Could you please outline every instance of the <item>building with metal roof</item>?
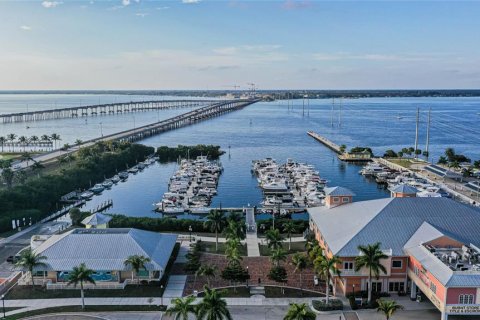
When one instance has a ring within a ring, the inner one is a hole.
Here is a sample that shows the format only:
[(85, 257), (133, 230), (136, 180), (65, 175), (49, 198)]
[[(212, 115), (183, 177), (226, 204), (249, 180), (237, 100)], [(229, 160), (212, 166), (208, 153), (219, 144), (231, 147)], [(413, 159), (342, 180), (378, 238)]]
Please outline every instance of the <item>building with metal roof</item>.
[(402, 183), (397, 185), (396, 185), (389, 189), (392, 195), (392, 197), (416, 197), (418, 190), (414, 187), (407, 184)]
[[(130, 228), (95, 229), (75, 229), (60, 235), (53, 235), (33, 251), (38, 254), (46, 257), (45, 264), (37, 267), (34, 270), (37, 279), (41, 280), (52, 288), (58, 288), (63, 286), (54, 285), (68, 282), (70, 272), (77, 266), (83, 263), (90, 269), (95, 270), (94, 277), (97, 283), (96, 287), (107, 284), (111, 287), (115, 283), (120, 285), (112, 287), (122, 287), (133, 279), (153, 281), (161, 279), (164, 273), (175, 246), (177, 235), (159, 233)], [(145, 268), (135, 275), (130, 265), (124, 263), (128, 258), (135, 255), (149, 258), (149, 262), (145, 263)]]
[(92, 228), (96, 228), (100, 229), (104, 228), (108, 228), (108, 223), (112, 220), (111, 216), (100, 213), (95, 213), (82, 220), (81, 222), (87, 229)]
[[(409, 291), (414, 299), (418, 290), (422, 291), (442, 313), (442, 319), (447, 319), (449, 314), (459, 313), (480, 315), (480, 209), (445, 198), (394, 197), (367, 201), (341, 203), (336, 206), (327, 206), (308, 209), (310, 217), (310, 227), (327, 256), (337, 255), (343, 263), (340, 267), (341, 277), (332, 277), (332, 285), (339, 294), (348, 294), (355, 290), (368, 290), (368, 270), (355, 271), (355, 258), (360, 255), (359, 246), (381, 242), (381, 250), (389, 257), (381, 262), (388, 271), (372, 281), (372, 290), (392, 293)], [(410, 191), (401, 187), (398, 191)]]

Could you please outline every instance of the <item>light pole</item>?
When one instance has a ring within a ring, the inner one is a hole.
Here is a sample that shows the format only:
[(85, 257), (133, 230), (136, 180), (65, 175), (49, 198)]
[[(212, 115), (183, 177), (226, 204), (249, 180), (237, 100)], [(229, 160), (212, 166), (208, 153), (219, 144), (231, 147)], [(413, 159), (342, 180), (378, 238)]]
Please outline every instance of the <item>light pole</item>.
[(189, 229), (189, 234), (190, 242), (192, 242), (192, 227), (190, 224)]
[[(249, 286), (249, 280), (247, 277), (246, 282), (247, 289)], [(246, 266), (247, 273), (249, 276), (249, 271), (248, 273), (249, 268), (250, 267)]]
[(355, 300), (355, 284), (352, 285), (353, 291), (353, 296)]
[(5, 308), (5, 304), (4, 299), (5, 301), (5, 295), (1, 295), (1, 297), (3, 308), (3, 318), (6, 318)]

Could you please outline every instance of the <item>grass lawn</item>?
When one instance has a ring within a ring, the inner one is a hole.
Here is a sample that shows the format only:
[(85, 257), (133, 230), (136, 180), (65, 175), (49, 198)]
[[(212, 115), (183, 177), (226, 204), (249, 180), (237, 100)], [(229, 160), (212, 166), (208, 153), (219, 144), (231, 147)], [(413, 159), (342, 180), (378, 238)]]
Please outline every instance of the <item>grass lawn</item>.
[(53, 313), (76, 312), (100, 312), (115, 311), (113, 312), (122, 311), (140, 311), (145, 312), (164, 311), (166, 306), (150, 305), (152, 306), (144, 305), (90, 305), (92, 306), (86, 305), (85, 309), (86, 310), (82, 311), (81, 306), (70, 306), (54, 307), (36, 310), (19, 313), (15, 315), (7, 316), (5, 319), (9, 320), (20, 319), (33, 316), (46, 314)]
[[(85, 290), (85, 297), (158, 297), (162, 296), (163, 291), (158, 283), (147, 285), (128, 285), (124, 290), (120, 289), (95, 289)], [(75, 298), (80, 297), (80, 290), (75, 289), (55, 290), (47, 290), (41, 287), (36, 287), (34, 291), (30, 286), (14, 286), (8, 293), (6, 297), (7, 300), (22, 299), (44, 299), (67, 298)]]
[[(316, 292), (303, 290), (303, 295), (301, 289), (288, 288), (284, 288), (283, 293), (281, 287), (271, 286), (265, 286), (265, 294), (266, 298), (286, 298), (309, 297), (324, 297), (324, 295), (320, 293)], [(233, 298), (246, 298), (250, 297), (250, 289), (244, 286), (238, 286), (235, 291), (233, 287), (222, 289), (218, 289), (224, 292), (223, 293), (224, 297)], [(199, 297), (203, 296), (203, 293), (199, 293)]]
[(396, 158), (388, 158), (387, 160), (391, 162), (406, 168), (410, 168), (412, 165), (419, 164), (425, 164), (425, 162), (418, 161), (412, 160), (414, 159)]
[[(289, 254), (299, 252), (306, 252), (305, 245), (306, 242), (292, 242), (290, 251), (288, 251), (289, 244), (287, 239), (282, 243), (284, 250), (288, 252)], [(268, 245), (259, 245), (260, 250), (260, 254), (263, 256), (269, 256), (270, 254), (270, 249), (266, 246)]]
[[(207, 242), (203, 241), (201, 242), (203, 247), (202, 251), (208, 253), (213, 253), (224, 254), (225, 252), (225, 247), (226, 247), (225, 243), (220, 243), (219, 241), (218, 248), (218, 252), (215, 251), (215, 247), (216, 243), (214, 242)], [(239, 248), (239, 252), (241, 256), (247, 256), (247, 250), (246, 243)]]

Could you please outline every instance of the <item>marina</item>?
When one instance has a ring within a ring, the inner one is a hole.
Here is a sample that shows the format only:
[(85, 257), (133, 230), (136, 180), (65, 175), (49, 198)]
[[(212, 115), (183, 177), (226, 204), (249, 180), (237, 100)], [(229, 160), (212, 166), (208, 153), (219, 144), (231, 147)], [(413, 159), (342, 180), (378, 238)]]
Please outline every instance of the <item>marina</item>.
[(184, 159), (180, 161), (179, 168), (171, 178), (168, 187), (168, 192), (164, 193), (161, 201), (155, 204), (156, 210), (165, 214), (180, 214), (187, 212), (194, 214), (205, 214), (211, 211), (210, 205), (212, 197), (216, 195), (219, 177), (223, 170), (221, 163), (217, 161), (209, 161), (206, 156), (200, 156), (193, 160)]
[(252, 161), (252, 171), (257, 178), (259, 186), (262, 190), (264, 197), (262, 204), (263, 208), (272, 210), (276, 209), (279, 213), (284, 215), (288, 212), (295, 212), (302, 211), (310, 207), (320, 206), (324, 204), (325, 195), (323, 190), (326, 185), (327, 181), (320, 178), (319, 173), (314, 166), (303, 163), (296, 162), (289, 158), (285, 164), (279, 165), (273, 158), (264, 158), (266, 159)]

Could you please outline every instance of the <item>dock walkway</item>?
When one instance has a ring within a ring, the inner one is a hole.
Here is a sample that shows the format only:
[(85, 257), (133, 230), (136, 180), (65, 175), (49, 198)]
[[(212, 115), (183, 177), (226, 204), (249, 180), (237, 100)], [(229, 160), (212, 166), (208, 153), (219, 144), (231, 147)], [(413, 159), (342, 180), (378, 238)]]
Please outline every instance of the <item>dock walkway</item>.
[(259, 257), (260, 255), (258, 240), (257, 233), (257, 227), (255, 219), (254, 208), (245, 208), (246, 216), (246, 222), (247, 230), (246, 235), (247, 253), (249, 257)]
[(328, 139), (312, 131), (308, 131), (307, 134), (323, 144), (338, 154), (339, 154), (343, 153), (339, 150), (341, 150), (340, 146), (336, 144)]

